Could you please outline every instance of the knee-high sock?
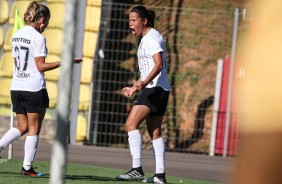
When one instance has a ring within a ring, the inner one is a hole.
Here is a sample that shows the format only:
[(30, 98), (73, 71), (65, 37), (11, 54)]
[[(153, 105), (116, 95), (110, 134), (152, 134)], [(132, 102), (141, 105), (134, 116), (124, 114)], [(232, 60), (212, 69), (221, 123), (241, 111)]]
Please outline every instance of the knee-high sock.
[(153, 150), (154, 158), (156, 166), (156, 174), (160, 173), (164, 173), (165, 171), (165, 147), (164, 142), (162, 137), (157, 139), (156, 139), (152, 141), (153, 146)]
[(38, 144), (39, 140), (39, 136), (37, 135), (33, 136), (28, 136), (26, 137), (25, 146), (25, 152), (23, 166), (26, 170), (28, 170), (32, 167), (32, 163), (34, 160), (37, 149)]
[(128, 134), (129, 138), (128, 138), (130, 150), (132, 158), (132, 168), (134, 168), (141, 167), (142, 163), (141, 165), (142, 146), (141, 134), (140, 134), (139, 130), (135, 130), (128, 132)]
[(21, 132), (16, 128), (11, 128), (0, 140), (0, 150), (4, 149), (5, 148), (11, 143), (15, 140), (17, 140), (20, 136), (21, 138)]

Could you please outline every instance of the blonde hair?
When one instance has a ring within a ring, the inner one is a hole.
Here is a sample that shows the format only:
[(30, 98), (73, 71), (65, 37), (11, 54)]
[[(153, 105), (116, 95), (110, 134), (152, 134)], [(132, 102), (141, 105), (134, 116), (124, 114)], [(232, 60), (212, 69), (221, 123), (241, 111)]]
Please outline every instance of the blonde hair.
[(50, 11), (48, 7), (44, 5), (40, 4), (35, 1), (34, 1), (32, 2), (31, 2), (26, 11), (24, 15), (24, 20), (25, 24), (29, 24), (35, 22), (36, 22), (40, 19), (39, 18), (43, 17), (45, 18), (50, 17)]

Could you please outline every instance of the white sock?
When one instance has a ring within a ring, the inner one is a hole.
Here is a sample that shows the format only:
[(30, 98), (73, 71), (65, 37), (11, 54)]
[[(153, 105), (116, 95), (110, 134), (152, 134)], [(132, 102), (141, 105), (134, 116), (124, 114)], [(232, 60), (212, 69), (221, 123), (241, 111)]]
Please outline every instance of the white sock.
[(37, 135), (33, 136), (28, 136), (26, 137), (25, 146), (25, 152), (23, 166), (25, 170), (29, 170), (32, 166), (32, 163), (34, 159), (36, 153), (39, 140), (39, 136)]
[(156, 139), (152, 141), (153, 146), (153, 150), (154, 158), (156, 166), (156, 174), (160, 173), (164, 173), (165, 171), (164, 159), (165, 155), (165, 147), (164, 142), (162, 137), (157, 139)]
[(132, 158), (132, 168), (136, 168), (141, 167), (141, 162), (142, 148), (142, 144), (141, 135), (138, 129), (128, 132), (128, 134), (129, 138), (128, 138), (130, 150)]
[(156, 164), (155, 155), (155, 151), (153, 146), (152, 149), (152, 156), (155, 164)]
[(16, 140), (21, 137), (21, 132), (16, 128), (12, 128), (10, 129), (9, 129), (7, 133), (0, 139), (0, 150), (4, 149), (5, 148), (11, 143), (15, 140)]

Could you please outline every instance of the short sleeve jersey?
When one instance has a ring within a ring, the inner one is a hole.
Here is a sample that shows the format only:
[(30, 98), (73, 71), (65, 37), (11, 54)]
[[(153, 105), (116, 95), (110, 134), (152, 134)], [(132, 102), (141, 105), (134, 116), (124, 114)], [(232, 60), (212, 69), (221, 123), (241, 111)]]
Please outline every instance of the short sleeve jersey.
[(13, 35), (12, 40), (12, 55), (16, 60), (16, 64), (10, 89), (12, 90), (27, 91), (33, 91), (31, 92), (42, 90), (40, 89), (46, 88), (46, 84), (44, 74), (38, 71), (35, 60), (35, 57), (47, 57), (47, 50), (45, 37), (32, 27), (30, 26), (25, 26), (19, 30)]
[(153, 55), (157, 53), (161, 53), (162, 57), (163, 65), (163, 67), (161, 71), (146, 87), (147, 88), (158, 87), (156, 86), (162, 87), (165, 91), (170, 91), (170, 86), (167, 75), (167, 65), (166, 61), (165, 44), (163, 37), (158, 31), (152, 28), (141, 40), (138, 50), (137, 54), (138, 56), (138, 62), (140, 74), (140, 78), (143, 82), (148, 76), (154, 67), (155, 65), (153, 58)]

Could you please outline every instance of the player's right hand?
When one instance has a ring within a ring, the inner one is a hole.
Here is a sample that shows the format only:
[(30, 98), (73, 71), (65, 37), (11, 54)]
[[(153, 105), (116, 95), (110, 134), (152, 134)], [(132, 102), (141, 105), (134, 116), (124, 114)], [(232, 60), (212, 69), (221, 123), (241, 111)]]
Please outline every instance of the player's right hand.
[(81, 58), (74, 58), (73, 61), (75, 64), (80, 63), (84, 60)]
[(124, 87), (122, 91), (124, 96), (129, 98), (130, 97), (135, 93), (136, 89), (135, 87), (125, 87), (125, 89)]

